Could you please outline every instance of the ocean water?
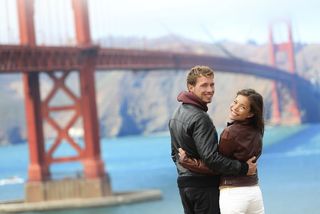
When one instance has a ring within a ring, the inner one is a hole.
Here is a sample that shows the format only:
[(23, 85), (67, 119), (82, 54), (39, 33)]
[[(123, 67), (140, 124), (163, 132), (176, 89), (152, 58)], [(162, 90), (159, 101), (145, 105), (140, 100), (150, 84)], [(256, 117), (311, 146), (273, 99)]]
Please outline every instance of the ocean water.
[[(264, 151), (258, 164), (261, 189), (263, 193), (266, 213), (273, 214), (296, 214), (304, 213), (309, 214), (320, 213), (320, 205), (318, 196), (320, 195), (320, 124), (286, 127), (267, 127), (264, 139)], [(51, 213), (66, 214), (104, 213), (113, 214), (136, 214), (140, 213), (161, 214), (172, 214), (183, 213), (176, 183), (176, 170), (170, 158), (170, 137), (166, 135), (156, 135), (152, 136), (141, 136), (106, 139), (101, 140), (102, 150), (102, 156), (105, 162), (105, 167), (111, 178), (113, 192), (130, 191), (154, 188), (161, 190), (164, 197), (160, 200), (110, 207), (105, 207), (41, 212), (47, 214)], [(28, 151), (27, 144), (0, 147), (0, 201), (22, 199), (24, 194), (24, 184), (20, 182), (13, 184), (5, 184), (7, 179), (13, 176), (23, 179), (27, 179)], [(81, 164), (57, 164), (51, 170), (56, 177), (72, 176), (81, 171)], [(67, 148), (61, 152), (68, 152)]]

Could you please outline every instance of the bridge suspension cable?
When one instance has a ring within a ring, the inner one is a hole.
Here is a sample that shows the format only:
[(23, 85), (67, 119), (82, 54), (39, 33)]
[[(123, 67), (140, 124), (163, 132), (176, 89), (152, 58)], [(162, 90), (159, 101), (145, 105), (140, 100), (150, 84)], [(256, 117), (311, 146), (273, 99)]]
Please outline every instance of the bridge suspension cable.
[(0, 5), (3, 7), (0, 7), (0, 13), (2, 18), (0, 25), (0, 44), (19, 44), (19, 40), (18, 35), (19, 34), (18, 29), (17, 15), (16, 6), (16, 1), (8, 0), (0, 0)]
[(213, 45), (220, 49), (227, 57), (235, 59), (240, 59), (234, 55), (225, 47), (220, 43), (218, 42), (219, 43), (215, 43), (213, 38), (211, 34), (205, 26), (202, 26), (202, 28), (205, 33), (211, 41)]
[(74, 45), (75, 43), (74, 20), (72, 14), (73, 8), (72, 10), (71, 0), (45, 0), (47, 1), (39, 0), (35, 0), (35, 8), (34, 12), (35, 26), (37, 34), (37, 44), (40, 45), (53, 46), (57, 46)]

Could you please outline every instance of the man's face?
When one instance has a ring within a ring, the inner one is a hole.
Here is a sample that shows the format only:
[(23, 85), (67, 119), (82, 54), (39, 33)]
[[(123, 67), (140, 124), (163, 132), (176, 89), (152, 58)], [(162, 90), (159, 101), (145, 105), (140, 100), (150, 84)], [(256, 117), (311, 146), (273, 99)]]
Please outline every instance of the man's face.
[(211, 103), (213, 95), (214, 95), (214, 81), (213, 77), (209, 77), (201, 76), (199, 77), (198, 77), (195, 85), (188, 85), (188, 90), (194, 94), (204, 102), (208, 104), (209, 103)]

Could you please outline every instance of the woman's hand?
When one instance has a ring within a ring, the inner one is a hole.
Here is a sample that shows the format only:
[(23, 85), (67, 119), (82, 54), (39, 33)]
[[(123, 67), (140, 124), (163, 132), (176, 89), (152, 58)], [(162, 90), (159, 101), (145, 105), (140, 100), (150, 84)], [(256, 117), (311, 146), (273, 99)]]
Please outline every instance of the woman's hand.
[(179, 153), (180, 154), (178, 154), (180, 158), (178, 159), (184, 160), (187, 156), (185, 150), (184, 150), (181, 148), (178, 149)]
[(213, 172), (208, 168), (205, 165), (200, 159), (193, 158), (187, 155), (187, 153), (181, 148), (178, 149), (179, 153), (179, 162), (183, 167), (192, 171), (204, 174), (215, 175), (217, 174)]

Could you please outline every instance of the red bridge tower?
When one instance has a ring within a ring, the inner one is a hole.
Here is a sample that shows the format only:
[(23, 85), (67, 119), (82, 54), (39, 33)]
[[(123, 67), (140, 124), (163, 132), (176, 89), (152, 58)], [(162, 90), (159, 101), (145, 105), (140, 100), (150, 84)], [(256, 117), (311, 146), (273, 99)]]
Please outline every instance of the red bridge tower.
[[(87, 5), (86, 0), (72, 0), (74, 10), (76, 31), (76, 35), (78, 47), (93, 50), (83, 57), (82, 69), (76, 71), (72, 71), (77, 73), (80, 83), (80, 95), (77, 96), (66, 86), (65, 81), (71, 70), (56, 71), (54, 70), (47, 72), (53, 83), (53, 87), (44, 100), (41, 100), (39, 75), (42, 71), (23, 72), (23, 79), (25, 98), (26, 117), (28, 133), (29, 152), (30, 162), (28, 170), (28, 180), (25, 187), (26, 201), (31, 202), (50, 200), (57, 200), (67, 198), (76, 198), (99, 197), (111, 194), (111, 188), (108, 176), (104, 169), (104, 162), (101, 160), (99, 138), (99, 130), (95, 95), (94, 74), (98, 48), (92, 46), (91, 41)], [(36, 46), (36, 41), (33, 16), (34, 4), (33, 0), (18, 0), (18, 6), (20, 37), (21, 45)], [(79, 178), (59, 180), (53, 180), (50, 171), (50, 166), (55, 163), (62, 163), (76, 161), (83, 163), (83, 176)], [(69, 131), (78, 119), (82, 119), (84, 134), (84, 143), (82, 147), (69, 135)], [(61, 106), (51, 106), (50, 102), (60, 89), (71, 99), (72, 104)], [(48, 148), (48, 144), (45, 144), (43, 126), (44, 120), (58, 133), (52, 145)], [(68, 143), (74, 150), (76, 155), (64, 157), (55, 157), (55, 152), (62, 142)], [(73, 111), (73, 115), (66, 126), (62, 127), (53, 116), (54, 112)], [(53, 64), (49, 60), (48, 65)], [(59, 73), (63, 75), (56, 75)]]
[[(287, 70), (294, 74), (296, 71), (296, 67), (294, 53), (294, 46), (292, 36), (292, 32), (290, 23), (286, 22), (288, 38), (287, 42), (284, 42), (277, 44), (274, 43), (273, 32), (273, 25), (270, 25), (269, 32), (269, 48), (270, 64), (276, 67), (280, 67), (277, 61), (277, 55), (280, 53), (285, 53), (287, 60)], [(290, 113), (290, 119), (289, 123), (294, 123), (296, 124), (301, 123), (301, 117), (298, 105), (297, 106), (296, 87), (294, 81), (292, 81), (291, 86), (290, 95), (291, 93), (291, 102), (287, 104), (286, 110)], [(279, 99), (278, 86), (276, 82), (273, 82), (272, 91), (272, 101), (273, 105), (271, 122), (274, 124), (281, 124), (281, 113)]]

